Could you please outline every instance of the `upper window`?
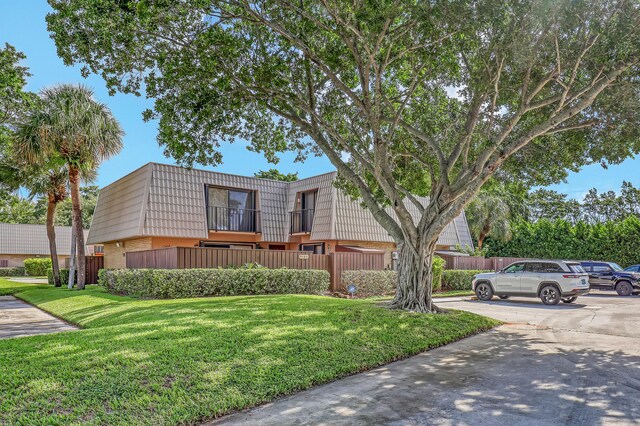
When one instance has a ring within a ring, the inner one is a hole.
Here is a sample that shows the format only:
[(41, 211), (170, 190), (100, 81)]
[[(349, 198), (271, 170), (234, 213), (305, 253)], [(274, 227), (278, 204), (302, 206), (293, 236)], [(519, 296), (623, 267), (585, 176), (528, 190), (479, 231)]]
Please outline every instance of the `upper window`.
[(296, 198), (295, 209), (290, 214), (290, 226), (291, 224), (290, 232), (291, 234), (300, 233), (309, 233), (312, 229), (315, 212), (318, 190), (308, 190), (310, 191), (299, 192)]
[(612, 270), (609, 266), (605, 265), (593, 265), (592, 270), (594, 272), (611, 272)]
[(635, 265), (637, 266), (632, 266), (625, 269), (625, 271), (630, 272), (640, 272), (640, 266), (639, 266)]
[(221, 231), (254, 232), (258, 232), (259, 214), (255, 209), (255, 191), (248, 190), (214, 187), (207, 187), (207, 202), (208, 226), (210, 230)]

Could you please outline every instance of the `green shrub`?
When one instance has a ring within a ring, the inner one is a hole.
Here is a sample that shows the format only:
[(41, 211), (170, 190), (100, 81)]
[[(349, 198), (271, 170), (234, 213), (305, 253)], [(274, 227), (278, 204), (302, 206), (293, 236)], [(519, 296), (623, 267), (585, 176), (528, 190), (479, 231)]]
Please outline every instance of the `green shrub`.
[(192, 297), (273, 294), (321, 294), (329, 289), (329, 272), (322, 270), (300, 270), (290, 269), (244, 268), (242, 269), (133, 269), (109, 270), (103, 269), (99, 271), (99, 284), (105, 287), (109, 292), (137, 297), (165, 299)]
[(482, 270), (444, 270), (442, 278), (442, 289), (447, 291), (452, 290), (472, 290), (472, 282), (475, 275), (479, 273), (486, 272)]
[[(60, 268), (60, 277), (61, 285), (63, 286), (67, 286), (69, 281), (69, 269), (64, 268)], [(53, 275), (53, 271), (51, 267), (47, 271), (47, 276), (48, 282), (50, 285), (54, 285)], [(77, 276), (77, 270), (76, 272), (76, 278)]]
[[(397, 271), (356, 270), (343, 272), (341, 278), (344, 287), (339, 290), (346, 293), (346, 286), (352, 284), (356, 286), (357, 291), (356, 296), (361, 297), (383, 296), (394, 293), (397, 285)], [(433, 278), (432, 285), (433, 291), (440, 291), (442, 282), (442, 275), (444, 270), (445, 262), (442, 258), (435, 256), (433, 260)]]
[(442, 289), (442, 284), (443, 272), (446, 264), (445, 260), (438, 256), (434, 256), (433, 261), (432, 269), (433, 273), (433, 281), (432, 285), (433, 291), (438, 291)]
[(25, 268), (23, 267), (4, 267), (0, 268), (0, 277), (22, 276), (26, 275), (25, 274)]
[(31, 276), (47, 276), (47, 269), (52, 268), (52, 262), (50, 258), (32, 258), (24, 260), (26, 275)]
[(351, 270), (342, 272), (341, 279), (343, 286), (339, 291), (347, 293), (346, 287), (351, 284), (355, 285), (356, 289), (355, 296), (360, 297), (382, 296), (394, 293), (397, 282), (397, 272), (386, 270), (382, 271), (372, 270)]

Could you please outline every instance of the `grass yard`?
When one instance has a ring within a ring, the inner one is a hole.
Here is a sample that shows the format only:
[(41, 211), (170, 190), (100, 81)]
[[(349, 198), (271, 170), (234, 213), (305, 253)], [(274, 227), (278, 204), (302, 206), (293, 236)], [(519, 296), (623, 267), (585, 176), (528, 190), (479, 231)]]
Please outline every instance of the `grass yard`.
[(433, 298), (459, 297), (462, 296), (471, 296), (475, 294), (472, 290), (449, 290), (451, 291), (437, 292), (433, 293)]
[(13, 294), (84, 329), (73, 332), (0, 340), (0, 424), (68, 424), (82, 422), (97, 424), (161, 424), (194, 423), (240, 409), (269, 401), (275, 398), (448, 343), (496, 325), (498, 321), (459, 311), (441, 315), (425, 315), (387, 310), (368, 300), (352, 300), (314, 296), (264, 296), (163, 300), (139, 300), (107, 294), (101, 287), (90, 286), (84, 291), (70, 291), (42, 285), (16, 283), (0, 279), (0, 294)]

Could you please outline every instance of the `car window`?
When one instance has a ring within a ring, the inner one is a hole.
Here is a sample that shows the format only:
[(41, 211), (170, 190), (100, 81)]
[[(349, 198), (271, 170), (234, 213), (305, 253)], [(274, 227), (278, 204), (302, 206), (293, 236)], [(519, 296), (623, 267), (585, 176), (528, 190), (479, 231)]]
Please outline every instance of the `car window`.
[(525, 264), (523, 263), (517, 263), (513, 264), (504, 269), (504, 272), (508, 273), (512, 273), (519, 272), (523, 271)]
[(616, 263), (610, 263), (610, 265), (613, 269), (613, 270), (617, 271), (621, 271), (624, 269), (621, 266)]
[(541, 263), (537, 262), (527, 262), (526, 264), (525, 262), (524, 270), (527, 272), (543, 272), (543, 267)]
[(542, 272), (549, 273), (560, 273), (564, 272), (562, 268), (557, 264), (553, 263), (543, 263), (542, 265), (543, 269)]
[(568, 264), (569, 268), (572, 272), (578, 273), (582, 273), (586, 272), (585, 267), (584, 269), (581, 265), (575, 264)]
[(611, 268), (609, 266), (603, 265), (595, 265), (592, 267), (592, 271), (595, 272), (611, 272)]
[(587, 272), (592, 272), (593, 270), (591, 265), (582, 265), (582, 266), (586, 273)]
[(631, 266), (626, 268), (625, 271), (630, 272), (638, 272), (640, 269), (640, 267), (636, 265), (637, 266)]

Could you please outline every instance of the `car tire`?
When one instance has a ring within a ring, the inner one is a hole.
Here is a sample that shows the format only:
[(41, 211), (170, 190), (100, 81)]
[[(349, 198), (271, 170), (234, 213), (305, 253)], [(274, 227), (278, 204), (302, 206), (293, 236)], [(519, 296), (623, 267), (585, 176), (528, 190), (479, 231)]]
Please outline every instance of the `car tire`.
[(553, 285), (545, 285), (540, 292), (540, 298), (542, 302), (546, 305), (556, 305), (560, 302), (561, 298), (561, 294), (557, 287)]
[(478, 299), (482, 301), (488, 301), (492, 299), (494, 293), (492, 288), (490, 284), (482, 282), (476, 285), (475, 292)]
[(572, 303), (577, 300), (577, 296), (572, 296), (574, 297), (562, 298), (562, 302), (567, 304)]
[(505, 300), (509, 298), (509, 296), (507, 295), (499, 295), (499, 298), (503, 300)]
[(633, 290), (632, 284), (627, 281), (619, 281), (616, 286), (615, 289), (618, 295), (623, 296), (628, 296), (632, 294)]

